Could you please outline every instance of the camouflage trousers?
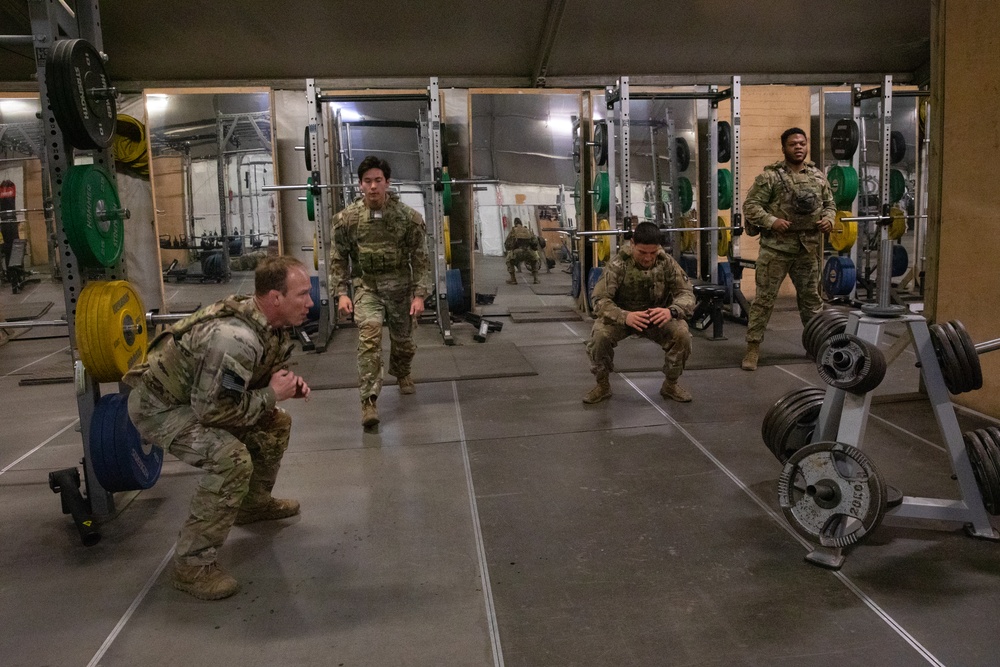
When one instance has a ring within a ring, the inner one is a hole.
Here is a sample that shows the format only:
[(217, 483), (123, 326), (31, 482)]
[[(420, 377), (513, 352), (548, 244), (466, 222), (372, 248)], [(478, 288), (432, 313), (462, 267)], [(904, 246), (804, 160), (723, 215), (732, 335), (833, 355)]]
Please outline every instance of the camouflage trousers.
[(538, 253), (533, 250), (520, 248), (509, 251), (506, 256), (506, 265), (509, 272), (514, 272), (518, 265), (523, 262), (525, 266), (532, 274), (536, 274), (539, 270), (540, 264)]
[(599, 319), (594, 323), (590, 337), (585, 345), (591, 362), (591, 372), (597, 377), (606, 376), (614, 370), (614, 349), (620, 341), (634, 334), (651, 340), (659, 345), (664, 351), (663, 373), (668, 380), (676, 381), (681, 375), (692, 348), (692, 339), (686, 320), (672, 319), (663, 326), (652, 326), (641, 332), (623, 324), (611, 323)]
[[(175, 457), (204, 471), (190, 503), (190, 514), (179, 532), (174, 559), (189, 566), (213, 563), (234, 522), (240, 507), (251, 508), (266, 504), (270, 498), (283, 455), (289, 444), (291, 417), (282, 408), (275, 408), (250, 427), (227, 429), (205, 426), (196, 420), (190, 407), (177, 407), (177, 411), (191, 411), (191, 422), (176, 434), (166, 448)], [(134, 391), (130, 397), (130, 414), (141, 435), (151, 442), (162, 442), (157, 426), (162, 423), (163, 413), (146, 418), (133, 412)]]
[(386, 293), (376, 292), (366, 288), (359, 288), (355, 290), (354, 307), (354, 318), (359, 331), (358, 360), (360, 395), (362, 401), (371, 396), (378, 396), (382, 386), (382, 325), (388, 326), (391, 345), (388, 373), (397, 377), (404, 377), (410, 374), (412, 360), (416, 352), (416, 346), (412, 339), (412, 318), (409, 313), (412, 298), (408, 291)]
[(818, 256), (815, 251), (803, 249), (797, 254), (786, 253), (762, 246), (757, 260), (755, 273), (756, 295), (750, 309), (746, 339), (748, 343), (761, 343), (780, 287), (786, 276), (790, 277), (795, 288), (798, 308), (803, 325), (822, 309), (823, 303), (819, 293), (819, 265)]

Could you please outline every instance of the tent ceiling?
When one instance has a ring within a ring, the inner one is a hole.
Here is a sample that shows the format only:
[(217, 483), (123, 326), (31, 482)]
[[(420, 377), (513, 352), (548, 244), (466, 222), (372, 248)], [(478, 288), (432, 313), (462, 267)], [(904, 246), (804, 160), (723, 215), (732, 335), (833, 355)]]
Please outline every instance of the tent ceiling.
[[(746, 82), (833, 83), (843, 81), (872, 81), (886, 72), (908, 81), (915, 71), (925, 71), (929, 57), (931, 0), (813, 2), (786, 0), (670, 2), (639, 0), (611, 3), (595, 0), (513, 0), (489, 3), (431, 0), (365, 5), (338, 1), (230, 2), (132, 0), (100, 3), (108, 67), (114, 81), (147, 84), (250, 81), (301, 86), (305, 78), (383, 86), (438, 75), (443, 86), (532, 86), (542, 74), (547, 87), (605, 85), (624, 73), (641, 83), (712, 83), (740, 73)], [(35, 68), (31, 47), (4, 45), (0, 50), (0, 80), (6, 88), (30, 86)], [(0, 33), (28, 34), (30, 30), (26, 0), (0, 0)]]

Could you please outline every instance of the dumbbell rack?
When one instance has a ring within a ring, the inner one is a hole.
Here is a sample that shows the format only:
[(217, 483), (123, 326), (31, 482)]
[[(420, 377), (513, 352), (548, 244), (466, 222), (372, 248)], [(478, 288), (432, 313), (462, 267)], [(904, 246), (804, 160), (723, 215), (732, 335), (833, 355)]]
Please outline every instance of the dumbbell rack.
[[(890, 318), (866, 315), (860, 311), (851, 311), (845, 332), (877, 346), (883, 329), (889, 323), (904, 323), (917, 357), (927, 395), (949, 454), (952, 468), (958, 482), (961, 498), (957, 500), (904, 496), (901, 504), (888, 510), (885, 515), (899, 519), (932, 520), (964, 523), (969, 534), (976, 537), (997, 540), (1000, 536), (990, 523), (965, 447), (960, 428), (931, 339), (926, 319), (920, 315), (906, 314)], [(820, 412), (812, 442), (838, 442), (862, 448), (870, 413), (872, 392), (859, 395), (829, 386)], [(819, 546), (806, 556), (806, 560), (830, 569), (840, 569), (845, 559), (841, 549)]]

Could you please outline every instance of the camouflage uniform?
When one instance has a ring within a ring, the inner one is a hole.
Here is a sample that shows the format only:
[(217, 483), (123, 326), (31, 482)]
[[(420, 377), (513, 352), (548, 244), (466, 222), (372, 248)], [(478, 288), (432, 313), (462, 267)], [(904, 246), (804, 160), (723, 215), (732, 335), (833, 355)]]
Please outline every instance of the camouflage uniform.
[(504, 246), (506, 253), (506, 265), (509, 272), (513, 273), (522, 261), (532, 274), (536, 276), (540, 266), (540, 262), (537, 250), (539, 246), (537, 237), (526, 227), (515, 225), (505, 239)]
[(276, 407), (276, 393), (268, 386), (271, 377), (291, 355), (292, 343), (287, 332), (273, 330), (250, 296), (229, 298), (200, 310), (158, 335), (150, 345), (146, 361), (130, 370), (123, 381), (133, 389), (128, 398), (129, 415), (143, 437), (163, 447), (178, 458), (205, 471), (191, 501), (190, 514), (179, 535), (175, 559), (186, 565), (212, 564), (240, 509), (262, 506), (268, 502), (290, 434), (291, 419), (285, 411)]
[[(819, 291), (820, 255), (824, 235), (816, 226), (822, 220), (833, 221), (836, 209), (829, 183), (823, 173), (810, 161), (806, 161), (803, 170), (797, 173), (790, 170), (783, 160), (766, 167), (748, 192), (743, 209), (746, 223), (761, 228), (760, 249), (755, 272), (756, 296), (750, 309), (746, 339), (748, 343), (761, 343), (780, 286), (786, 275), (790, 276), (795, 287), (800, 318), (804, 324), (823, 308)], [(792, 223), (788, 230), (780, 233), (771, 231), (771, 226), (779, 217)]]
[[(586, 346), (591, 362), (591, 370), (598, 378), (607, 376), (613, 369), (614, 349), (619, 341), (634, 334), (647, 338), (657, 343), (664, 351), (663, 373), (669, 381), (676, 382), (680, 376), (691, 350), (691, 337), (686, 320), (693, 314), (696, 302), (688, 277), (674, 259), (661, 249), (652, 267), (646, 270), (638, 266), (627, 249), (623, 249), (605, 266), (592, 294), (596, 319)], [(640, 311), (657, 307), (673, 307), (677, 314), (663, 326), (652, 325), (640, 332), (625, 324), (628, 312)]]
[(362, 197), (335, 216), (333, 221), (334, 237), (330, 253), (331, 285), (337, 298), (347, 295), (352, 281), (354, 288), (354, 317), (359, 331), (358, 360), (361, 400), (379, 396), (382, 384), (382, 323), (388, 324), (391, 343), (389, 373), (399, 378), (409, 376), (416, 347), (411, 336), (410, 304), (414, 297), (426, 298), (431, 290), (429, 261), (427, 252), (425, 223), (418, 213), (400, 201), (397, 194), (389, 193), (382, 211), (369, 210)]

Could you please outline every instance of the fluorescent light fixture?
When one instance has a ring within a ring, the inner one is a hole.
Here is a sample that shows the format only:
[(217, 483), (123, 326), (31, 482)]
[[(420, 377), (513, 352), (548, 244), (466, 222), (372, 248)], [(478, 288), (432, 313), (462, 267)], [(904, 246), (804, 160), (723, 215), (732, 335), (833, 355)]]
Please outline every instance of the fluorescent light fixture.
[(164, 112), (168, 104), (168, 96), (163, 94), (148, 94), (146, 97), (146, 107), (148, 112), (153, 113)]
[(39, 109), (37, 100), (12, 99), (0, 99), (0, 112), (7, 114), (25, 114), (35, 112)]
[(340, 112), (341, 122), (350, 123), (362, 120), (362, 116), (355, 110), (341, 105), (335, 102), (331, 103), (331, 110), (335, 115), (338, 111)]

